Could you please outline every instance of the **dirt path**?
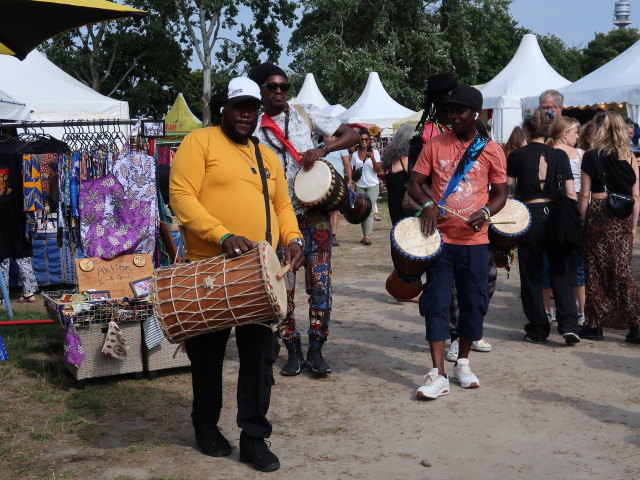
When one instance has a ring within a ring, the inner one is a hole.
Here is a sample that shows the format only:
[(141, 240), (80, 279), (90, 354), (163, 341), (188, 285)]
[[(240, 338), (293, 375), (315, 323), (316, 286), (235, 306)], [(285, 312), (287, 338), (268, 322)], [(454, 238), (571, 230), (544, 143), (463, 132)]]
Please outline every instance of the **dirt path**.
[[(547, 346), (522, 343), (524, 319), (519, 302), (518, 272), (499, 270), (498, 286), (485, 323), (485, 338), (495, 346), (491, 353), (472, 353), (471, 363), (483, 386), (477, 390), (463, 390), (453, 383), (451, 394), (431, 402), (415, 400), (414, 393), (429, 365), (422, 320), (415, 304), (395, 302), (384, 291), (384, 282), (392, 267), (388, 253), (388, 217), (382, 222), (376, 222), (372, 247), (360, 246), (360, 228), (341, 223), (341, 246), (335, 249), (333, 310), (330, 341), (325, 347), (325, 356), (335, 372), (325, 379), (315, 379), (305, 374), (288, 379), (277, 374), (269, 416), (274, 426), (272, 446), (282, 462), (281, 471), (260, 475), (238, 461), (238, 430), (235, 424), (235, 384), (238, 367), (234, 345), (230, 343), (225, 371), (225, 405), (220, 426), (235, 448), (231, 457), (215, 459), (203, 456), (196, 450), (190, 425), (190, 387), (188, 371), (166, 372), (140, 392), (140, 382), (109, 380), (121, 387), (121, 395), (92, 418), (92, 428), (107, 433), (85, 437), (61, 433), (36, 450), (31, 470), (23, 476), (8, 462), (8, 478), (151, 479), (384, 479), (640, 479), (640, 426), (639, 347), (623, 343), (624, 332), (606, 332), (606, 342), (583, 342), (577, 347), (566, 347), (555, 329)], [(84, 392), (75, 392), (66, 405), (70, 411), (94, 392), (90, 387)], [(305, 318), (306, 302), (299, 296), (299, 318)], [(432, 467), (421, 466), (421, 459), (428, 459)], [(122, 411), (121, 402), (135, 409)], [(286, 360), (282, 354), (276, 369)]]

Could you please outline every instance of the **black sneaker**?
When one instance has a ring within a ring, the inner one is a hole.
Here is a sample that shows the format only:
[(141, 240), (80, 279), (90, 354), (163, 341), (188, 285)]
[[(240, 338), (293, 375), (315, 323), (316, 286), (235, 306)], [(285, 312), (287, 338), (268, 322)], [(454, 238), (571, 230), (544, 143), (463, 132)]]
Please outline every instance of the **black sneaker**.
[(288, 351), (288, 360), (282, 368), (280, 373), (284, 376), (295, 376), (299, 374), (301, 370), (305, 366), (305, 362), (303, 354), (300, 348)]
[(602, 327), (592, 327), (582, 326), (578, 334), (580, 338), (585, 339), (597, 341), (603, 341), (604, 337)]
[(546, 339), (539, 337), (532, 336), (528, 334), (525, 334), (524, 339), (524, 341), (535, 344), (544, 344), (546, 343)]
[(312, 348), (310, 347), (307, 354), (307, 367), (314, 375), (319, 376), (324, 376), (332, 372), (331, 368), (323, 358), (321, 348)]
[(636, 325), (631, 327), (625, 339), (626, 342), (633, 343), (640, 343), (640, 326)]
[(332, 238), (332, 246), (340, 246), (340, 244), (338, 240), (336, 239), (335, 234)]
[(276, 470), (280, 468), (279, 458), (274, 453), (269, 450), (269, 447), (263, 438), (248, 437), (243, 430), (240, 437), (240, 461), (251, 464), (256, 469), (263, 472), (268, 472)]
[(214, 428), (210, 429), (201, 429), (203, 430), (196, 429), (195, 433), (197, 445), (202, 453), (209, 456), (216, 457), (226, 456), (230, 455), (232, 449), (229, 443), (226, 439), (220, 432), (218, 428)]
[(568, 332), (569, 333), (565, 333), (562, 335), (567, 345), (572, 345), (580, 343), (580, 339), (578, 335), (576, 333)]

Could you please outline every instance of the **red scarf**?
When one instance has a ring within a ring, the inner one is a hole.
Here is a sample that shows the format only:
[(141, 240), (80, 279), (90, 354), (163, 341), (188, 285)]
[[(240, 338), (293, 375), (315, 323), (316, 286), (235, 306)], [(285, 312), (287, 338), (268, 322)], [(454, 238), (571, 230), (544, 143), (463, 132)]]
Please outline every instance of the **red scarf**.
[[(276, 138), (281, 144), (291, 155), (295, 159), (298, 164), (301, 164), (301, 157), (295, 148), (285, 136), (281, 129), (272, 119), (272, 118), (265, 113), (262, 117), (261, 123), (260, 127), (271, 131)], [(266, 131), (265, 134), (266, 137)]]

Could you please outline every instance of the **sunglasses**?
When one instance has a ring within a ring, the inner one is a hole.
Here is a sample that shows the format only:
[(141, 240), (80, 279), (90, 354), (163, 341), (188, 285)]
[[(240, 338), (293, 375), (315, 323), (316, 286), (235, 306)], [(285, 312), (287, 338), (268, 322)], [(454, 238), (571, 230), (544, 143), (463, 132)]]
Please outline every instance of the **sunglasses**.
[(266, 87), (267, 87), (267, 89), (272, 92), (276, 92), (279, 88), (282, 92), (288, 92), (290, 88), (291, 84), (289, 83), (284, 83), (268, 82), (270, 83), (265, 83), (261, 86)]

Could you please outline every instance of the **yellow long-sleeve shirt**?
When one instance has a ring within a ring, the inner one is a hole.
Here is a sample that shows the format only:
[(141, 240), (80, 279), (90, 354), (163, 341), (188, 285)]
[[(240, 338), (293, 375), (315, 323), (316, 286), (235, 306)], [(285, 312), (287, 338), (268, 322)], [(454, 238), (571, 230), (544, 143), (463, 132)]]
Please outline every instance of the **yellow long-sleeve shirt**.
[[(170, 173), (170, 204), (174, 213), (185, 227), (185, 238), (187, 249), (187, 257), (191, 260), (199, 260), (217, 255), (221, 252), (220, 239), (228, 233), (243, 236), (253, 241), (265, 240), (266, 217), (262, 185), (255, 155), (255, 147), (251, 141), (248, 146), (237, 144), (228, 138), (218, 126), (198, 129), (185, 137), (174, 158)], [(279, 240), (285, 247), (294, 238), (301, 236), (288, 193), (288, 186), (281, 163), (275, 154), (267, 147), (259, 145), (265, 167), (269, 173), (267, 181), (270, 201), (272, 238), (275, 246)]]

